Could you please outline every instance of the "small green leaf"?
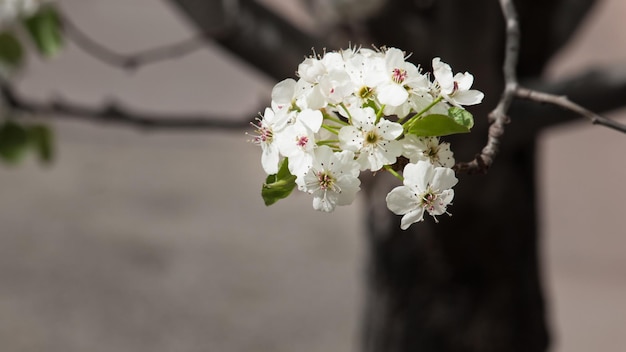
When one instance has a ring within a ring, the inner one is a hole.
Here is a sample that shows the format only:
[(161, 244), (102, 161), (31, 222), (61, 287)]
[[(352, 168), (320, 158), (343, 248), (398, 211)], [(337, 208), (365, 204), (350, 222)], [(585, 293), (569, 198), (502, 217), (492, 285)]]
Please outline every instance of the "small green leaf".
[(411, 134), (428, 137), (433, 136), (442, 136), (461, 133), (466, 133), (470, 132), (469, 128), (459, 124), (455, 120), (445, 115), (433, 114), (422, 117), (422, 118), (411, 123), (408, 133)]
[(474, 120), (472, 114), (466, 110), (462, 108), (455, 107), (451, 107), (448, 111), (448, 116), (452, 118), (456, 122), (461, 125), (470, 129), (474, 126)]
[(296, 185), (295, 181), (296, 177), (289, 172), (288, 165), (288, 160), (286, 157), (281, 165), (277, 174), (271, 175), (268, 176), (262, 188), (262, 196), (266, 206), (272, 205), (281, 199), (288, 197), (295, 187)]
[(32, 146), (37, 153), (40, 160), (45, 163), (50, 163), (54, 156), (54, 150), (53, 141), (54, 139), (52, 131), (48, 126), (44, 125), (33, 125), (28, 128), (28, 135)]
[(11, 120), (7, 120), (0, 128), (0, 158), (9, 163), (15, 164), (21, 160), (27, 150), (28, 150), (29, 144), (28, 132), (24, 127), (16, 123)]
[(374, 100), (368, 99), (363, 105), (362, 107), (364, 108), (369, 107), (376, 111), (378, 110), (378, 108)]
[(24, 52), (22, 46), (15, 36), (11, 33), (6, 31), (1, 33), (0, 34), (0, 65), (4, 65), (10, 69), (15, 69), (20, 67), (23, 61), (24, 57)]
[(49, 57), (54, 55), (59, 52), (63, 44), (62, 29), (61, 19), (53, 5), (49, 5), (41, 8), (38, 12), (24, 20), (24, 24), (31, 36), (37, 48), (42, 55)]

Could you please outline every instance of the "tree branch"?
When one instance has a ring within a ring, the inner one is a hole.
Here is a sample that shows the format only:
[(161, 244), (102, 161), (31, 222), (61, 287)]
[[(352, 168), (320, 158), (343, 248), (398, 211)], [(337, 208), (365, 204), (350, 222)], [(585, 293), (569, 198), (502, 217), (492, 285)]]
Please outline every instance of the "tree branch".
[(589, 119), (591, 123), (601, 125), (621, 132), (626, 134), (626, 125), (620, 123), (602, 116), (583, 107), (571, 101), (565, 96), (546, 93), (522, 87), (518, 87), (515, 92), (515, 96), (520, 98), (542, 103), (547, 103), (555, 105), (571, 111)]
[(224, 26), (216, 30), (208, 31), (203, 31), (189, 38), (176, 43), (172, 43), (130, 54), (120, 54), (93, 39), (80, 29), (68, 16), (62, 15), (62, 19), (66, 35), (81, 49), (86, 53), (100, 61), (111, 66), (129, 70), (135, 70), (143, 66), (182, 57), (190, 54), (205, 48), (207, 40), (217, 38), (224, 35), (233, 28), (229, 26)]
[(491, 124), (488, 131), (488, 140), (486, 145), (475, 159), (469, 162), (462, 162), (458, 163), (454, 166), (455, 172), (478, 173), (485, 173), (492, 163), (499, 150), (500, 139), (504, 132), (504, 126), (509, 122), (509, 118), (507, 114), (514, 97), (518, 85), (516, 71), (519, 52), (520, 32), (516, 11), (512, 1), (508, 0), (500, 0), (501, 7), (506, 23), (506, 37), (505, 56), (503, 66), (505, 85), (504, 91), (495, 109), (490, 112), (488, 117)]
[(85, 121), (111, 123), (115, 123), (145, 129), (156, 130), (160, 129), (197, 130), (215, 130), (240, 131), (249, 126), (253, 119), (227, 118), (220, 118), (204, 114), (174, 115), (141, 112), (133, 111), (116, 102), (111, 102), (100, 107), (95, 107), (72, 103), (57, 99), (47, 103), (36, 102), (19, 96), (9, 84), (3, 83), (0, 86), (3, 101), (14, 110), (41, 115), (55, 115), (67, 118), (76, 118)]
[[(299, 29), (255, 0), (239, 0), (237, 21), (233, 30), (215, 39), (216, 43), (240, 58), (276, 80), (281, 80), (295, 75), (295, 69), (304, 57), (311, 54), (311, 48), (324, 48), (333, 46), (328, 43), (328, 38), (317, 38)], [(171, 0), (192, 23), (201, 31), (207, 30), (212, 23), (223, 21), (220, 17), (224, 11), (217, 1), (189, 0)]]
[(515, 97), (541, 103), (550, 103), (588, 118), (594, 124), (600, 125), (626, 133), (626, 125), (599, 115), (573, 102), (564, 96), (542, 92), (519, 86), (516, 74), (517, 62), (519, 53), (520, 33), (518, 18), (512, 0), (499, 0), (506, 24), (506, 40), (505, 57), (503, 66), (505, 85), (504, 91), (496, 108), (489, 113), (488, 117), (491, 124), (489, 128), (487, 144), (477, 156), (471, 162), (459, 162), (454, 167), (455, 171), (461, 173), (485, 173), (492, 164), (500, 146), (500, 139), (504, 133), (504, 127), (510, 120), (508, 116), (510, 107)]

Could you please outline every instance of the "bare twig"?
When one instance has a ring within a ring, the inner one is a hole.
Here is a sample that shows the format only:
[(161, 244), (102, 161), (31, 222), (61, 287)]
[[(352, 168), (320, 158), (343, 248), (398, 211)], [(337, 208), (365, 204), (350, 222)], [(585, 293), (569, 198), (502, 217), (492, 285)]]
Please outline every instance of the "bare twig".
[(499, 0), (506, 24), (506, 47), (503, 68), (505, 84), (505, 89), (496, 108), (489, 113), (488, 117), (491, 124), (489, 128), (487, 144), (473, 161), (457, 163), (454, 167), (456, 172), (473, 173), (486, 173), (499, 150), (500, 139), (504, 132), (504, 127), (509, 121), (508, 112), (514, 98), (520, 98), (542, 103), (550, 103), (586, 117), (594, 124), (602, 125), (612, 129), (626, 133), (626, 125), (599, 115), (571, 101), (566, 97), (537, 91), (521, 87), (518, 84), (516, 73), (517, 63), (519, 52), (520, 32), (518, 19), (512, 0)]
[(485, 173), (492, 163), (499, 149), (500, 139), (504, 132), (504, 125), (509, 122), (508, 111), (518, 87), (516, 72), (519, 50), (520, 34), (518, 18), (512, 1), (508, 0), (499, 0), (506, 23), (506, 43), (505, 56), (503, 68), (505, 83), (505, 88), (498, 104), (494, 110), (489, 113), (489, 120), (491, 123), (488, 133), (488, 140), (486, 145), (481, 152), (475, 159), (469, 162), (463, 162), (457, 163), (454, 167), (455, 171), (459, 172), (474, 173)]
[(84, 32), (67, 16), (63, 16), (64, 29), (67, 36), (80, 48), (85, 52), (93, 57), (106, 64), (128, 70), (135, 70), (143, 66), (181, 57), (185, 56), (205, 48), (207, 39), (214, 39), (224, 35), (231, 30), (230, 26), (225, 26), (214, 31), (199, 33), (187, 39), (178, 42), (157, 47), (130, 54), (121, 54), (112, 50), (93, 39)]
[(551, 94), (522, 87), (518, 87), (515, 92), (515, 96), (520, 98), (542, 103), (547, 103), (562, 107), (563, 108), (569, 110), (589, 119), (592, 124), (598, 124), (621, 132), (626, 133), (626, 125), (620, 123), (602, 116), (587, 109), (571, 101), (565, 96)]
[(228, 118), (220, 118), (203, 114), (191, 115), (172, 115), (132, 111), (116, 102), (112, 102), (100, 107), (94, 107), (73, 103), (66, 102), (58, 99), (47, 103), (35, 102), (19, 96), (10, 85), (4, 83), (0, 86), (3, 100), (14, 110), (41, 115), (55, 115), (66, 118), (78, 118), (84, 121), (114, 123), (152, 130), (158, 129), (205, 130), (232, 130), (239, 131), (247, 128), (254, 119)]

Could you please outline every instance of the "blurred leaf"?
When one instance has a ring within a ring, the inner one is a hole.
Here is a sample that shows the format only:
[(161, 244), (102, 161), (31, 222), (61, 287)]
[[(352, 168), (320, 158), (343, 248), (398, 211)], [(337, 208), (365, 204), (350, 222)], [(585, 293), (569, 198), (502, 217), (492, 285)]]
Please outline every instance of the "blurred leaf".
[(465, 109), (456, 107), (451, 107), (448, 111), (448, 116), (452, 118), (456, 122), (461, 125), (469, 129), (470, 129), (474, 126), (474, 122), (473, 115)]
[(63, 45), (62, 28), (61, 21), (56, 9), (51, 5), (42, 7), (37, 13), (25, 19), (24, 18), (24, 23), (34, 42), (39, 52), (44, 56), (52, 56), (58, 53)]
[(408, 130), (409, 134), (428, 137), (433, 136), (442, 136), (461, 133), (466, 133), (470, 132), (469, 128), (459, 124), (452, 118), (446, 115), (432, 114), (433, 115), (428, 115), (411, 123), (411, 125)]
[(281, 199), (288, 197), (295, 187), (296, 185), (295, 181), (296, 177), (289, 172), (288, 165), (288, 160), (286, 157), (282, 163), (277, 174), (268, 176), (262, 188), (262, 196), (266, 206), (272, 205)]
[(0, 157), (6, 162), (14, 164), (20, 161), (23, 157), (29, 146), (28, 132), (24, 127), (11, 120), (7, 120), (0, 128)]
[(48, 126), (44, 125), (34, 125), (28, 128), (28, 135), (32, 146), (38, 155), (40, 161), (45, 163), (49, 163), (53, 160), (54, 154), (54, 147), (53, 143), (54, 137), (52, 131)]
[(15, 69), (21, 66), (24, 58), (24, 52), (22, 46), (15, 36), (11, 33), (7, 31), (0, 33), (0, 64), (4, 65), (10, 69)]

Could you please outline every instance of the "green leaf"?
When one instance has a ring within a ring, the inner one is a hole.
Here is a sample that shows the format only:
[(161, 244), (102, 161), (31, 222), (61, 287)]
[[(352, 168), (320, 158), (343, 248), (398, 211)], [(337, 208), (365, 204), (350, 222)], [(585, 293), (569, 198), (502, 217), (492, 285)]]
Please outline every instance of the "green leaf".
[(49, 163), (53, 160), (54, 154), (54, 150), (53, 141), (54, 139), (52, 131), (48, 126), (44, 125), (33, 125), (28, 128), (28, 135), (32, 146), (37, 153), (40, 160), (45, 163)]
[(0, 34), (0, 65), (4, 65), (10, 69), (15, 69), (20, 67), (23, 62), (24, 56), (24, 52), (22, 46), (15, 36), (11, 33), (6, 31), (1, 33)]
[(28, 132), (24, 127), (16, 123), (11, 120), (7, 120), (0, 128), (0, 158), (9, 163), (15, 164), (22, 159), (29, 146)]
[(424, 136), (428, 137), (433, 136), (442, 136), (461, 133), (466, 133), (470, 132), (469, 128), (459, 124), (449, 116), (437, 114), (431, 114), (423, 117), (411, 123), (411, 125), (408, 130), (408, 134), (413, 134), (419, 136)]
[(470, 129), (474, 126), (474, 120), (472, 114), (466, 110), (462, 108), (455, 107), (451, 107), (448, 111), (448, 116), (452, 118), (456, 122), (461, 125)]
[(24, 24), (31, 36), (39, 52), (44, 56), (50, 57), (58, 53), (63, 45), (62, 26), (59, 15), (53, 5), (49, 5), (41, 8), (38, 12), (24, 20)]
[(376, 110), (377, 112), (378, 108), (376, 104), (374, 100), (368, 99), (362, 106), (363, 108), (368, 107), (372, 108), (375, 112)]
[(288, 160), (286, 157), (282, 163), (277, 174), (269, 175), (263, 185), (261, 193), (266, 206), (272, 205), (281, 199), (288, 197), (295, 187), (296, 185), (295, 181), (296, 177), (289, 172), (288, 165)]

